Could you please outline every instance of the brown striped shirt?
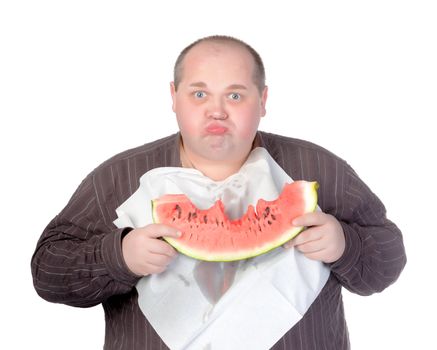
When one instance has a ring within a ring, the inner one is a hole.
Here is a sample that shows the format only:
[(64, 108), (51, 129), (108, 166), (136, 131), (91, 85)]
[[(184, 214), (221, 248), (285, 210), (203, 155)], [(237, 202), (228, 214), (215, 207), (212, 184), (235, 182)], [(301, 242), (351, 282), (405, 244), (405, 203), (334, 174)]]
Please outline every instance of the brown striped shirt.
[[(105, 313), (106, 327), (104, 349), (144, 349), (151, 350), (167, 348), (140, 311), (137, 301), (137, 293), (134, 287), (138, 280), (128, 269), (122, 257), (121, 246), (122, 237), (131, 229), (117, 229), (113, 223), (116, 218), (115, 209), (134, 193), (139, 185), (139, 177), (155, 167), (180, 166), (179, 135), (175, 134), (117, 155), (102, 164), (85, 178), (64, 209), (49, 223), (38, 242), (31, 264), (35, 288), (39, 295), (48, 301), (80, 307), (88, 307), (102, 303)], [(260, 143), (292, 178), (319, 182), (319, 205), (324, 212), (334, 215), (342, 225), (346, 240), (346, 249), (342, 257), (330, 266), (331, 272), (328, 282), (302, 319), (277, 342), (272, 349), (333, 349), (338, 350), (350, 348), (348, 333), (344, 315), (341, 291), (342, 287), (361, 295), (368, 295), (383, 290), (397, 279), (407, 261), (401, 234), (397, 227), (386, 218), (385, 208), (380, 201), (344, 161), (321, 147), (305, 141), (259, 132)]]

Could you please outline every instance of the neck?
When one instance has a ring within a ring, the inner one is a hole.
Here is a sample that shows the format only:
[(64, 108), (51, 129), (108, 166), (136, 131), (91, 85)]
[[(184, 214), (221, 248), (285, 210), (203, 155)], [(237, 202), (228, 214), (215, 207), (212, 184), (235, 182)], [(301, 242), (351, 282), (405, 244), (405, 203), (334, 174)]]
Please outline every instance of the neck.
[(184, 150), (181, 144), (181, 158), (182, 166), (186, 168), (193, 168), (198, 170), (204, 175), (215, 181), (221, 181), (234, 174), (238, 172), (246, 160), (248, 155), (242, 159), (235, 161), (221, 161), (197, 158), (190, 155)]
[(198, 170), (204, 175), (215, 181), (221, 181), (234, 174), (238, 172), (246, 160), (249, 154), (247, 154), (239, 159), (233, 160), (228, 159), (224, 161), (213, 160), (201, 158), (196, 156), (185, 149), (182, 141), (180, 144), (180, 156), (182, 167), (187, 168), (193, 168)]
[(185, 149), (182, 137), (180, 137), (180, 158), (182, 167), (187, 168), (193, 168), (198, 170), (206, 176), (215, 181), (221, 181), (238, 172), (248, 157), (251, 151), (252, 150), (260, 145), (260, 140), (258, 135), (256, 135), (250, 149), (244, 154), (236, 159), (216, 160), (209, 159), (197, 156), (186, 149)]
[(221, 181), (238, 172), (243, 164), (245, 160), (237, 163), (229, 163), (231, 162), (221, 163), (214, 162), (212, 163), (202, 163), (201, 167), (195, 165), (195, 168), (202, 172), (206, 176), (211, 179), (215, 181)]

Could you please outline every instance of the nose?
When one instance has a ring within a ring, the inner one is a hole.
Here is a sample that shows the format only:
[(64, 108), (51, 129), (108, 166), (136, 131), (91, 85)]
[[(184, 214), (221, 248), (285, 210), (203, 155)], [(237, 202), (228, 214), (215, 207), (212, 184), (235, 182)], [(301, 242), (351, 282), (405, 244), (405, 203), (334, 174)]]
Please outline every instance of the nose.
[(217, 120), (223, 120), (227, 119), (228, 115), (227, 114), (224, 110), (217, 110), (210, 113), (209, 112), (209, 117), (214, 119)]
[(219, 99), (214, 99), (210, 104), (208, 107), (207, 113), (208, 117), (217, 120), (224, 120), (228, 118), (228, 115), (226, 110), (223, 105), (222, 101)]

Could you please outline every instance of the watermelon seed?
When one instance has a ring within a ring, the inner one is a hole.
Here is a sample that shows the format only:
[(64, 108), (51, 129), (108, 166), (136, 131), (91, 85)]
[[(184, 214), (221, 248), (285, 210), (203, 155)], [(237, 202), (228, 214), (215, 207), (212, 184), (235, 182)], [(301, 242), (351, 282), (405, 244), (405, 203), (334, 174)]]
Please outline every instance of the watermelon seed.
[(197, 213), (195, 212), (192, 213), (192, 217), (193, 219), (197, 218)]
[(276, 219), (275, 215), (272, 214), (271, 216), (272, 220), (276, 220)]
[(178, 219), (182, 218), (181, 217), (181, 207), (177, 204), (176, 203), (175, 209), (177, 210), (178, 214)]
[(272, 223), (269, 219), (267, 222), (270, 226)]
[(266, 218), (270, 213), (270, 207), (266, 207), (265, 212), (264, 210), (263, 217)]
[(219, 226), (219, 223), (216, 217), (216, 225)]
[(205, 224), (206, 224), (208, 220), (207, 221), (207, 217), (205, 214), (203, 218)]
[[(191, 219), (192, 214), (193, 213), (189, 212), (188, 219), (188, 220), (190, 223)], [(191, 227), (191, 226), (190, 225), (190, 227)]]

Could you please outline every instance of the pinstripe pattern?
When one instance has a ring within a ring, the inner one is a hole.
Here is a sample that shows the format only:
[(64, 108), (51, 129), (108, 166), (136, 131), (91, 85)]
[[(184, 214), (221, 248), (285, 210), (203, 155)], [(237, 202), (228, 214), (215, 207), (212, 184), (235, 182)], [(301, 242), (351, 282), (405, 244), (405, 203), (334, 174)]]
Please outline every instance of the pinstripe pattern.
[[(88, 307), (102, 303), (106, 322), (105, 349), (168, 349), (139, 310), (135, 286), (138, 279), (131, 274), (124, 262), (121, 250), (121, 239), (130, 229), (117, 229), (111, 222), (116, 218), (115, 209), (135, 191), (139, 184), (139, 177), (149, 169), (165, 166), (180, 166), (178, 135), (173, 135), (122, 153), (108, 160), (86, 177), (63, 210), (49, 224), (41, 236), (32, 259), (32, 270), (35, 289), (45, 300), (81, 307)], [(284, 335), (272, 349), (278, 350), (293, 349), (333, 349), (338, 350), (350, 348), (347, 328), (344, 316), (341, 287), (363, 296), (381, 291), (396, 280), (405, 265), (406, 259), (401, 234), (395, 225), (386, 219), (384, 206), (344, 161), (319, 146), (303, 141), (260, 132), (259, 136), (260, 144), (267, 149), (280, 166), (294, 179), (316, 180), (320, 183), (319, 204), (323, 211), (336, 216), (341, 222), (346, 238), (346, 249), (344, 255), (336, 262), (331, 265), (331, 274), (327, 283), (302, 320)]]

